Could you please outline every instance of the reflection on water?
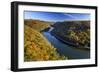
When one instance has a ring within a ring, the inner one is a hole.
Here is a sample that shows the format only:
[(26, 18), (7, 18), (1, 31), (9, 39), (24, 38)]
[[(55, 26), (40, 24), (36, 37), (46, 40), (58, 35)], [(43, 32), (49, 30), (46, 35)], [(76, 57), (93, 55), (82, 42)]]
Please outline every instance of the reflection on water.
[(54, 47), (58, 49), (56, 50), (61, 54), (65, 55), (66, 56), (70, 58), (68, 59), (86, 59), (90, 58), (90, 51), (85, 50), (81, 50), (74, 47), (74, 48), (68, 45), (63, 43), (50, 34), (50, 32), (46, 31), (47, 32), (43, 32), (43, 34)]

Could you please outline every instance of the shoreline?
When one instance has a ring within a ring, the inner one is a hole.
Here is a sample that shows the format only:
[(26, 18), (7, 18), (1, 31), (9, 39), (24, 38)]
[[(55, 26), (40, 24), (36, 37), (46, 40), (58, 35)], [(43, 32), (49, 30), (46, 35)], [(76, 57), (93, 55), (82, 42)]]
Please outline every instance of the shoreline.
[[(51, 32), (49, 33), (60, 41), (64, 43), (69, 45), (70, 46), (75, 47), (81, 49), (85, 48), (83, 49), (87, 50), (91, 50), (90, 49), (85, 47), (81, 47), (77, 45), (64, 40), (62, 38)], [(46, 32), (47, 32), (47, 31), (46, 30)]]

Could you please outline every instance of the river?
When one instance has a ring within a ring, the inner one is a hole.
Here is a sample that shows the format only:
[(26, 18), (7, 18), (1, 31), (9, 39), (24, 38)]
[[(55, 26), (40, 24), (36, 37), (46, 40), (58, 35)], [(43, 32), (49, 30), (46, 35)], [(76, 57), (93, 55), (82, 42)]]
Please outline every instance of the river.
[(75, 47), (70, 46), (64, 43), (57, 39), (52, 35), (51, 35), (49, 31), (44, 31), (43, 34), (46, 39), (56, 48), (57, 48), (57, 51), (58, 53), (67, 57), (70, 59), (86, 59), (90, 58), (90, 51), (88, 50), (79, 49)]

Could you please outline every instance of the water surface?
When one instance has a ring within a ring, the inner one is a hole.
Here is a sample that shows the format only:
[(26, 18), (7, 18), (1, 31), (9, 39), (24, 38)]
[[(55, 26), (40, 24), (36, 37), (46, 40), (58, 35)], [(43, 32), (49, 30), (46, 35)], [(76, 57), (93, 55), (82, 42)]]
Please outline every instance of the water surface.
[(86, 59), (90, 58), (90, 51), (89, 50), (85, 50), (79, 49), (75, 47), (70, 46), (64, 43), (57, 39), (52, 35), (51, 36), (50, 32), (46, 31), (47, 32), (43, 32), (44, 37), (56, 48), (57, 48), (58, 53), (62, 55), (64, 55), (70, 59)]

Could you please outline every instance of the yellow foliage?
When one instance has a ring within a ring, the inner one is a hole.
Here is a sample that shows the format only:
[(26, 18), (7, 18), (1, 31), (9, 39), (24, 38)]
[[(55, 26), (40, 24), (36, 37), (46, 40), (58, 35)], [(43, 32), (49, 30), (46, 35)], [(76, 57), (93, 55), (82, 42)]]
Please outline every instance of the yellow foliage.
[(34, 29), (33, 29), (30, 27), (26, 25), (24, 27), (24, 60), (25, 62), (30, 61), (40, 61), (55, 60), (62, 60), (66, 58), (63, 56), (61, 56), (57, 53), (56, 48), (53, 47), (42, 34), (38, 31)]

